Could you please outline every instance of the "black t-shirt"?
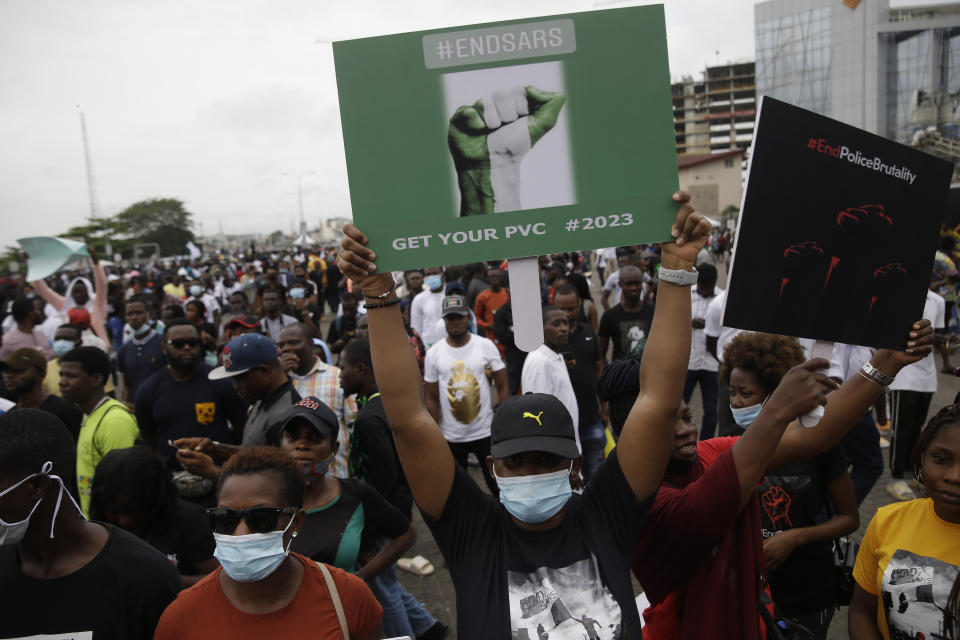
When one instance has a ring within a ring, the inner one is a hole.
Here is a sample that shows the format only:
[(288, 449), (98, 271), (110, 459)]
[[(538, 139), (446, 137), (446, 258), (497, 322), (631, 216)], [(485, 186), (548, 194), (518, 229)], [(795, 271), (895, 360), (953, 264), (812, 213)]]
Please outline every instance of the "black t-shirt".
[(520, 350), (516, 345), (513, 330), (512, 303), (508, 300), (507, 302), (497, 309), (494, 313), (494, 331), (497, 344), (502, 345), (505, 350), (505, 357), (522, 365), (526, 358), (527, 352)]
[(538, 640), (545, 632), (551, 637), (593, 637), (599, 627), (604, 638), (642, 638), (640, 623), (629, 572), (633, 545), (654, 496), (638, 503), (621, 470), (614, 450), (580, 496), (573, 493), (563, 522), (553, 530), (532, 532), (520, 529), (497, 499), (481, 491), (464, 470), (457, 466), (452, 488), (439, 521), (423, 515), (447, 563), (456, 590), (458, 631), (460, 640), (502, 638)]
[(140, 385), (147, 378), (166, 366), (166, 359), (162, 350), (162, 337), (155, 332), (152, 337), (143, 344), (138, 344), (133, 339), (123, 344), (117, 352), (117, 372), (124, 375), (125, 383), (130, 390), (131, 398), (135, 398)]
[(176, 468), (176, 450), (166, 441), (184, 437), (208, 437), (218, 442), (235, 443), (234, 429), (238, 429), (246, 420), (247, 403), (237, 394), (231, 380), (209, 380), (207, 376), (211, 368), (201, 363), (190, 380), (179, 382), (174, 380), (166, 367), (145, 380), (138, 390), (135, 401), (135, 413), (140, 430), (155, 439), (156, 449), (170, 468)]
[(604, 312), (599, 323), (598, 336), (610, 339), (613, 346), (612, 360), (616, 360), (628, 355), (639, 355), (643, 353), (652, 322), (654, 310), (652, 305), (646, 304), (637, 312), (629, 312), (624, 309), (621, 303)]
[(337, 340), (342, 339), (348, 341), (354, 338), (356, 334), (357, 317), (338, 316), (332, 321), (329, 327), (326, 341), (331, 347)]
[(375, 393), (360, 407), (353, 429), (353, 435), (350, 441), (350, 476), (359, 478), (370, 484), (382, 496), (408, 518), (411, 518), (413, 499), (396, 451), (395, 445), (379, 392)]
[(317, 269), (309, 271), (307, 278), (314, 284), (318, 296), (324, 293), (323, 287), (323, 283), (324, 273)]
[(601, 358), (600, 350), (596, 336), (591, 326), (583, 322), (578, 322), (577, 329), (570, 334), (568, 346), (562, 350), (565, 355), (569, 353), (575, 360), (574, 367), (567, 369), (577, 402), (579, 418), (578, 423), (582, 428), (600, 422), (599, 404), (597, 398), (597, 384), (596, 361)]
[(65, 425), (70, 432), (76, 442), (82, 423), (83, 417), (83, 413), (78, 406), (68, 402), (62, 398), (51, 394), (47, 396), (43, 402), (39, 405), (39, 409), (49, 412), (58, 417)]
[(313, 559), (349, 571), (357, 570), (357, 557), (360, 551), (368, 549), (375, 538), (383, 536), (397, 537), (409, 530), (410, 520), (384, 500), (377, 491), (363, 481), (352, 478), (339, 479), (340, 494), (332, 503), (320, 508), (307, 510), (299, 535), (292, 540), (291, 549)]
[(339, 291), (339, 284), (342, 278), (342, 273), (334, 262), (328, 265), (326, 272), (327, 284), (326, 295), (331, 296), (336, 295)]
[(203, 508), (196, 504), (177, 497), (173, 521), (168, 523), (168, 527), (152, 536), (148, 542), (175, 564), (181, 574), (188, 575), (200, 573), (195, 564), (212, 558), (215, 547), (215, 543), (207, 514)]
[[(815, 526), (817, 517), (828, 506), (828, 484), (845, 472), (845, 461), (838, 444), (828, 451), (810, 460), (789, 465), (767, 475), (758, 491), (761, 505), (761, 531), (764, 539), (788, 529)], [(788, 616), (795, 616), (810, 613), (832, 606), (835, 602), (836, 587), (834, 582), (832, 541), (823, 541), (797, 547), (780, 567), (769, 573), (769, 578), (773, 599)]]
[[(87, 564), (71, 574), (56, 579), (39, 579), (28, 576), (21, 569), (16, 545), (0, 546), (0, 633), (5, 639), (45, 634), (73, 634), (68, 636), (76, 639), (119, 640), (151, 638), (161, 613), (183, 587), (179, 573), (173, 564), (154, 548), (127, 532), (111, 525), (102, 525), (108, 528), (109, 537), (102, 550)], [(68, 502), (60, 507), (73, 509)]]

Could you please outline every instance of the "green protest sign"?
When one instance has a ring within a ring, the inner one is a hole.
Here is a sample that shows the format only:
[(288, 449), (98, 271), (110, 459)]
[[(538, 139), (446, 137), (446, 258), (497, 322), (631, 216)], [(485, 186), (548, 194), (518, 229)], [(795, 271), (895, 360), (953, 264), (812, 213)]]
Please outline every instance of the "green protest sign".
[(369, 237), (381, 269), (400, 269), (666, 240), (677, 207), (669, 198), (678, 185), (663, 7), (655, 5), (478, 25), (337, 42), (333, 45), (354, 221)]

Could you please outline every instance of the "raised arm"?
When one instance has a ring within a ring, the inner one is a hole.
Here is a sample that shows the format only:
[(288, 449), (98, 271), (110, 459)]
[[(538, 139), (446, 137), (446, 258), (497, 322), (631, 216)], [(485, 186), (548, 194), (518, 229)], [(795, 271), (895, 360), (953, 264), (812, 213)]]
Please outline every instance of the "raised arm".
[[(883, 387), (859, 374), (850, 377), (840, 388), (829, 395), (824, 416), (815, 427), (807, 428), (794, 421), (788, 426), (779, 444), (767, 464), (767, 470), (775, 470), (793, 462), (804, 461), (824, 452), (839, 441), (880, 397)], [(908, 337), (907, 346), (905, 351), (879, 350), (870, 360), (871, 365), (889, 377), (895, 377), (903, 367), (921, 360), (932, 352), (933, 330), (928, 320), (921, 320), (913, 324)]]
[[(367, 307), (371, 352), (375, 374), (390, 426), (394, 433), (398, 454), (414, 498), (421, 509), (434, 519), (440, 517), (452, 486), (455, 463), (448, 446), (436, 422), (427, 411), (424, 401), (420, 372), (403, 325), (398, 303), (376, 309), (370, 307), (397, 299), (390, 273), (376, 274), (375, 254), (364, 246), (367, 242), (366, 236), (352, 224), (344, 226), (345, 237), (341, 244), (337, 262), (341, 272), (356, 283), (371, 305)], [(388, 297), (381, 299), (376, 297), (391, 291)]]
[[(689, 287), (664, 283), (660, 291), (639, 374), (640, 393), (626, 421), (618, 442), (618, 460), (624, 474), (638, 500), (645, 499), (656, 491), (661, 482), (674, 442), (674, 420), (680, 403), (691, 343), (691, 297)], [(711, 229), (709, 222), (694, 211), (689, 202), (689, 194), (678, 192), (672, 198), (681, 204), (671, 234), (677, 240), (662, 245), (662, 266), (666, 269), (692, 270), (695, 258), (709, 236)]]
[(62, 296), (50, 288), (45, 281), (41, 279), (31, 283), (38, 295), (46, 302), (56, 309), (58, 312), (62, 310), (66, 303), (66, 299)]
[(826, 394), (838, 385), (818, 370), (826, 368), (829, 364), (826, 359), (813, 359), (791, 369), (783, 378), (750, 427), (733, 445), (732, 450), (740, 486), (740, 508), (742, 509), (756, 492), (756, 486), (766, 471), (770, 457), (776, 449), (788, 425), (799, 416), (808, 412), (818, 405), (826, 405)]
[(106, 330), (108, 285), (105, 271), (92, 246), (88, 245), (88, 251), (93, 264), (93, 281), (94, 291), (90, 292), (93, 299), (93, 309), (91, 313), (91, 328), (97, 336), (103, 340), (109, 347), (113, 344)]

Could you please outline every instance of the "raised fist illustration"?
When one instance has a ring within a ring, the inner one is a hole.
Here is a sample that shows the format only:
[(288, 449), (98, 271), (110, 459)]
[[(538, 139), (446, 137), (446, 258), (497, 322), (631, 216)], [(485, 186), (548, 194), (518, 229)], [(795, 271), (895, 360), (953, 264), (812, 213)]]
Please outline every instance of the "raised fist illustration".
[(791, 502), (791, 497), (781, 486), (772, 486), (761, 494), (761, 502), (764, 509), (771, 521), (772, 528), (777, 529), (786, 526), (786, 528), (792, 528), (788, 513)]
[(548, 132), (555, 126), (566, 98), (563, 93), (543, 91), (531, 86), (495, 90), (492, 96), (480, 98), (473, 104), (459, 107), (450, 119), (448, 130), (448, 145), (455, 165), (461, 198), (460, 215), (464, 216), (521, 209), (519, 168), (523, 156)]

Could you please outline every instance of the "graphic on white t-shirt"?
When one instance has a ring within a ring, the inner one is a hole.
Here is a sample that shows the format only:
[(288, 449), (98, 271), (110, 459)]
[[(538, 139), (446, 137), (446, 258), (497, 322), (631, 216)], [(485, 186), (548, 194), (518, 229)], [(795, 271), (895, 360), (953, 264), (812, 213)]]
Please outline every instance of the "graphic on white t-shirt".
[(944, 612), (950, 592), (960, 568), (935, 558), (920, 556), (901, 549), (894, 553), (884, 572), (881, 591), (890, 638), (946, 638), (944, 627)]
[(459, 422), (466, 425), (471, 424), (481, 410), (481, 397), (480, 386), (476, 377), (463, 361), (455, 360), (451, 367), (450, 378), (446, 388), (452, 416)]
[(540, 568), (530, 574), (508, 571), (508, 594), (510, 607), (512, 638), (516, 640), (551, 640), (614, 639), (621, 638), (621, 611), (611, 593), (603, 584), (595, 556), (561, 568)]

